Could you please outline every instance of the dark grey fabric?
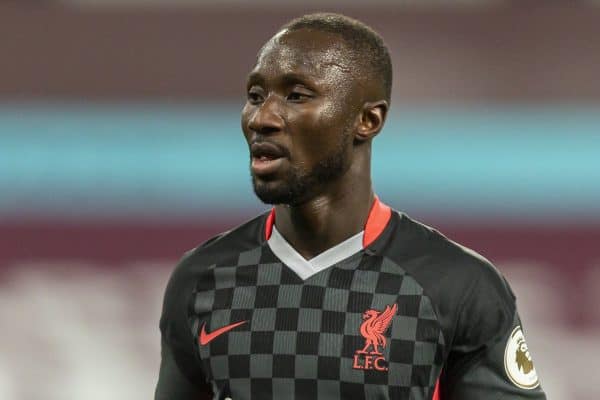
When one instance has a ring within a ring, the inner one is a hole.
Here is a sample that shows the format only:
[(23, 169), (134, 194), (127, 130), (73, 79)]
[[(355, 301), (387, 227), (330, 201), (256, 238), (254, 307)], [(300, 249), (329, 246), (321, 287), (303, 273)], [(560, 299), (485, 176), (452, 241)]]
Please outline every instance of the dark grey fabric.
[[(274, 255), (264, 237), (266, 214), (206, 243), (184, 257), (172, 276), (166, 292), (161, 327), (165, 350), (157, 392), (157, 399), (198, 399), (185, 390), (192, 383), (202, 390), (211, 387), (214, 399), (348, 399), (430, 400), (439, 378), (443, 400), (545, 398), (541, 389), (527, 390), (516, 387), (503, 373), (503, 350), (517, 317), (513, 293), (498, 271), (482, 257), (452, 242), (434, 230), (395, 212), (382, 234), (367, 248), (303, 280)], [(170, 391), (163, 388), (176, 386), (182, 381), (181, 395), (159, 396)], [(201, 345), (199, 337), (212, 339)]]

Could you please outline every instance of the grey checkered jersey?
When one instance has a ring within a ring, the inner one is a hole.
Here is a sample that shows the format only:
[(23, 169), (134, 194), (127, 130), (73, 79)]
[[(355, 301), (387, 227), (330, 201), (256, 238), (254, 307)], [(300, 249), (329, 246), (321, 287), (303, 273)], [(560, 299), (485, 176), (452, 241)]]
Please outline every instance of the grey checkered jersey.
[[(514, 297), (505, 280), (487, 260), (401, 213), (392, 212), (383, 229), (371, 243), (343, 259), (303, 279), (272, 251), (268, 238), (270, 219), (266, 213), (207, 242), (187, 254), (176, 268), (167, 287), (160, 326), (162, 337), (162, 360), (156, 394), (158, 400), (217, 399), (251, 400), (262, 399), (395, 399), (545, 399), (523, 337)], [(512, 343), (516, 354), (505, 355)], [(521, 365), (517, 365), (518, 350), (522, 352)]]

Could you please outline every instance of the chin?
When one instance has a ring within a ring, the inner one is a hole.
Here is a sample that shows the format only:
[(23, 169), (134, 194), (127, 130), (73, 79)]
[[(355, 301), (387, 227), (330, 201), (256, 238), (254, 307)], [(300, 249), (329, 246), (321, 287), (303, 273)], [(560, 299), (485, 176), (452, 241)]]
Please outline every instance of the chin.
[(273, 176), (261, 177), (251, 174), (254, 191), (258, 198), (263, 202), (267, 204), (283, 204), (291, 206), (297, 206), (306, 203), (316, 192), (319, 187), (319, 176), (315, 174), (313, 175), (296, 170), (282, 176)]
[(263, 203), (268, 204), (288, 204), (292, 202), (292, 194), (287, 185), (283, 185), (272, 182), (266, 182), (258, 180), (255, 177), (253, 180), (253, 185), (254, 191), (256, 195)]

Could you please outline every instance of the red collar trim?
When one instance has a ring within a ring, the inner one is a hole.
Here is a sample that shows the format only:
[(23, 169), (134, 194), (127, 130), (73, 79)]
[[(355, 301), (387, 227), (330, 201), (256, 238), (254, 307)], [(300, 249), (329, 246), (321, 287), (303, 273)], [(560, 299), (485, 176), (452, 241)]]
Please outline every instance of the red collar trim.
[(271, 236), (273, 228), (275, 221), (275, 208), (273, 207), (270, 212), (267, 218), (265, 228), (265, 240), (269, 240)]
[[(378, 238), (385, 228), (391, 217), (391, 208), (380, 201), (378, 197), (376, 196), (372, 207), (369, 213), (365, 226), (363, 240), (363, 248), (367, 247), (371, 244)], [(275, 221), (275, 208), (272, 208), (267, 218), (265, 226), (265, 241), (270, 239)]]
[(363, 248), (367, 247), (375, 241), (381, 234), (387, 225), (391, 217), (392, 212), (390, 207), (381, 202), (377, 196), (376, 197), (368, 217), (365, 228), (363, 239)]

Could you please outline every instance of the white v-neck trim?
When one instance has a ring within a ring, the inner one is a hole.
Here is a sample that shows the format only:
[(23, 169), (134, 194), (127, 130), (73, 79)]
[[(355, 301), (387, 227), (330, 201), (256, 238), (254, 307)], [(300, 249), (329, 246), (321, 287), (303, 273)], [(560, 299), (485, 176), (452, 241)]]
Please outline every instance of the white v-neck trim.
[(321, 253), (309, 260), (307, 260), (295, 250), (277, 230), (273, 225), (271, 236), (267, 242), (271, 250), (282, 262), (296, 273), (301, 279), (306, 280), (311, 276), (351, 256), (363, 249), (363, 242), (364, 230), (355, 235)]

